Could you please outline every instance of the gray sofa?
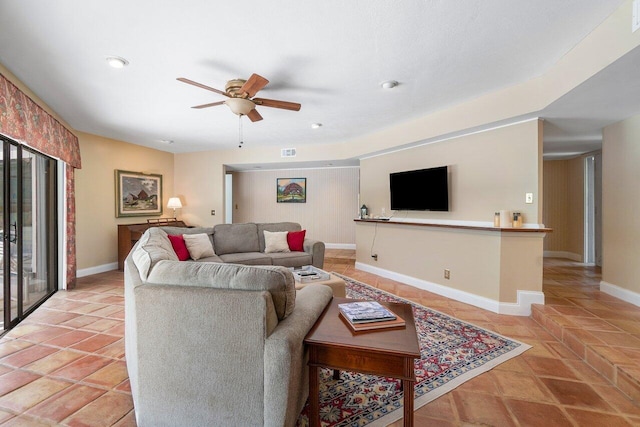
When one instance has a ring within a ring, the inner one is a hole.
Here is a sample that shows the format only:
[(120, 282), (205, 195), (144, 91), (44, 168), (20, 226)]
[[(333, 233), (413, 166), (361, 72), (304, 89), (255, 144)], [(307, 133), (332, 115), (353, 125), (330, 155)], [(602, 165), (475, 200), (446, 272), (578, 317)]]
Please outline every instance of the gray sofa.
[(166, 233), (159, 228), (149, 228), (125, 260), (125, 338), (126, 360), (138, 426), (293, 426), (308, 396), (308, 372), (303, 340), (332, 297), (331, 288), (321, 285), (310, 285), (296, 292), (291, 270), (280, 266), (249, 266), (208, 262), (178, 261)]
[(289, 252), (265, 253), (265, 244), (264, 231), (276, 232), (301, 230), (300, 224), (292, 222), (280, 222), (276, 223), (253, 223), (219, 224), (213, 227), (201, 228), (159, 227), (169, 234), (187, 234), (204, 233), (209, 234), (212, 241), (216, 257), (209, 257), (199, 260), (202, 261), (231, 263), (249, 265), (278, 265), (288, 267), (299, 267), (307, 265), (312, 265), (319, 268), (323, 268), (325, 247), (324, 242), (305, 238), (303, 246), (305, 252)]

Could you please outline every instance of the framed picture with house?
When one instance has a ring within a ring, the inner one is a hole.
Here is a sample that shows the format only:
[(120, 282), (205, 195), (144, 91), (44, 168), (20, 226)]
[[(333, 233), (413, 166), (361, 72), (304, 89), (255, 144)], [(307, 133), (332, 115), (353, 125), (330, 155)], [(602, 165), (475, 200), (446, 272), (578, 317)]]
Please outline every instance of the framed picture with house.
[(162, 215), (163, 211), (162, 194), (162, 175), (156, 174), (147, 174), (140, 172), (135, 172), (120, 170), (115, 170), (116, 198), (116, 217), (149, 216)]
[(277, 203), (306, 203), (306, 178), (277, 178)]

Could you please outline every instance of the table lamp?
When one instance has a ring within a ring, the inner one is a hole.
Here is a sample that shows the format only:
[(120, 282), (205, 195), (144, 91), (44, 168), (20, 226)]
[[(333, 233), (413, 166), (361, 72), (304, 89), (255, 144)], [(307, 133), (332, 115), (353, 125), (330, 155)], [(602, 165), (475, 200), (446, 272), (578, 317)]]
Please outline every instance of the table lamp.
[(171, 197), (168, 202), (167, 207), (171, 209), (173, 209), (173, 217), (176, 218), (176, 209), (178, 209), (182, 208), (181, 200), (177, 197)]

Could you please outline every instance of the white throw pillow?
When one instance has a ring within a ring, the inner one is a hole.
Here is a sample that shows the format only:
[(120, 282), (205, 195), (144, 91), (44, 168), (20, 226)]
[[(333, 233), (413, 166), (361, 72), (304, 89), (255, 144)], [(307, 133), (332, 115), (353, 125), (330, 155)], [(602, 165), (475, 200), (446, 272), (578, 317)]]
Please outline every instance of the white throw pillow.
[(265, 244), (265, 253), (286, 252), (290, 252), (287, 237), (288, 231), (280, 232), (271, 232), (264, 230)]
[(211, 242), (208, 235), (204, 233), (199, 234), (184, 234), (183, 237), (185, 241), (186, 246), (192, 259), (196, 260), (207, 257), (216, 256)]

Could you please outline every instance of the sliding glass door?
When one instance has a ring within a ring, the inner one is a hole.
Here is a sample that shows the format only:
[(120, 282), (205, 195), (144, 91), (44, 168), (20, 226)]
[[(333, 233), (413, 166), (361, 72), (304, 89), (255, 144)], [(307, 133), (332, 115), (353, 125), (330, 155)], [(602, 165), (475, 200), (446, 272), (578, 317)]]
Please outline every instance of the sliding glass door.
[(56, 161), (7, 139), (1, 138), (2, 146), (0, 164), (0, 228), (0, 281), (1, 285), (0, 302), (0, 333), (13, 327), (49, 296), (57, 290), (56, 211)]

